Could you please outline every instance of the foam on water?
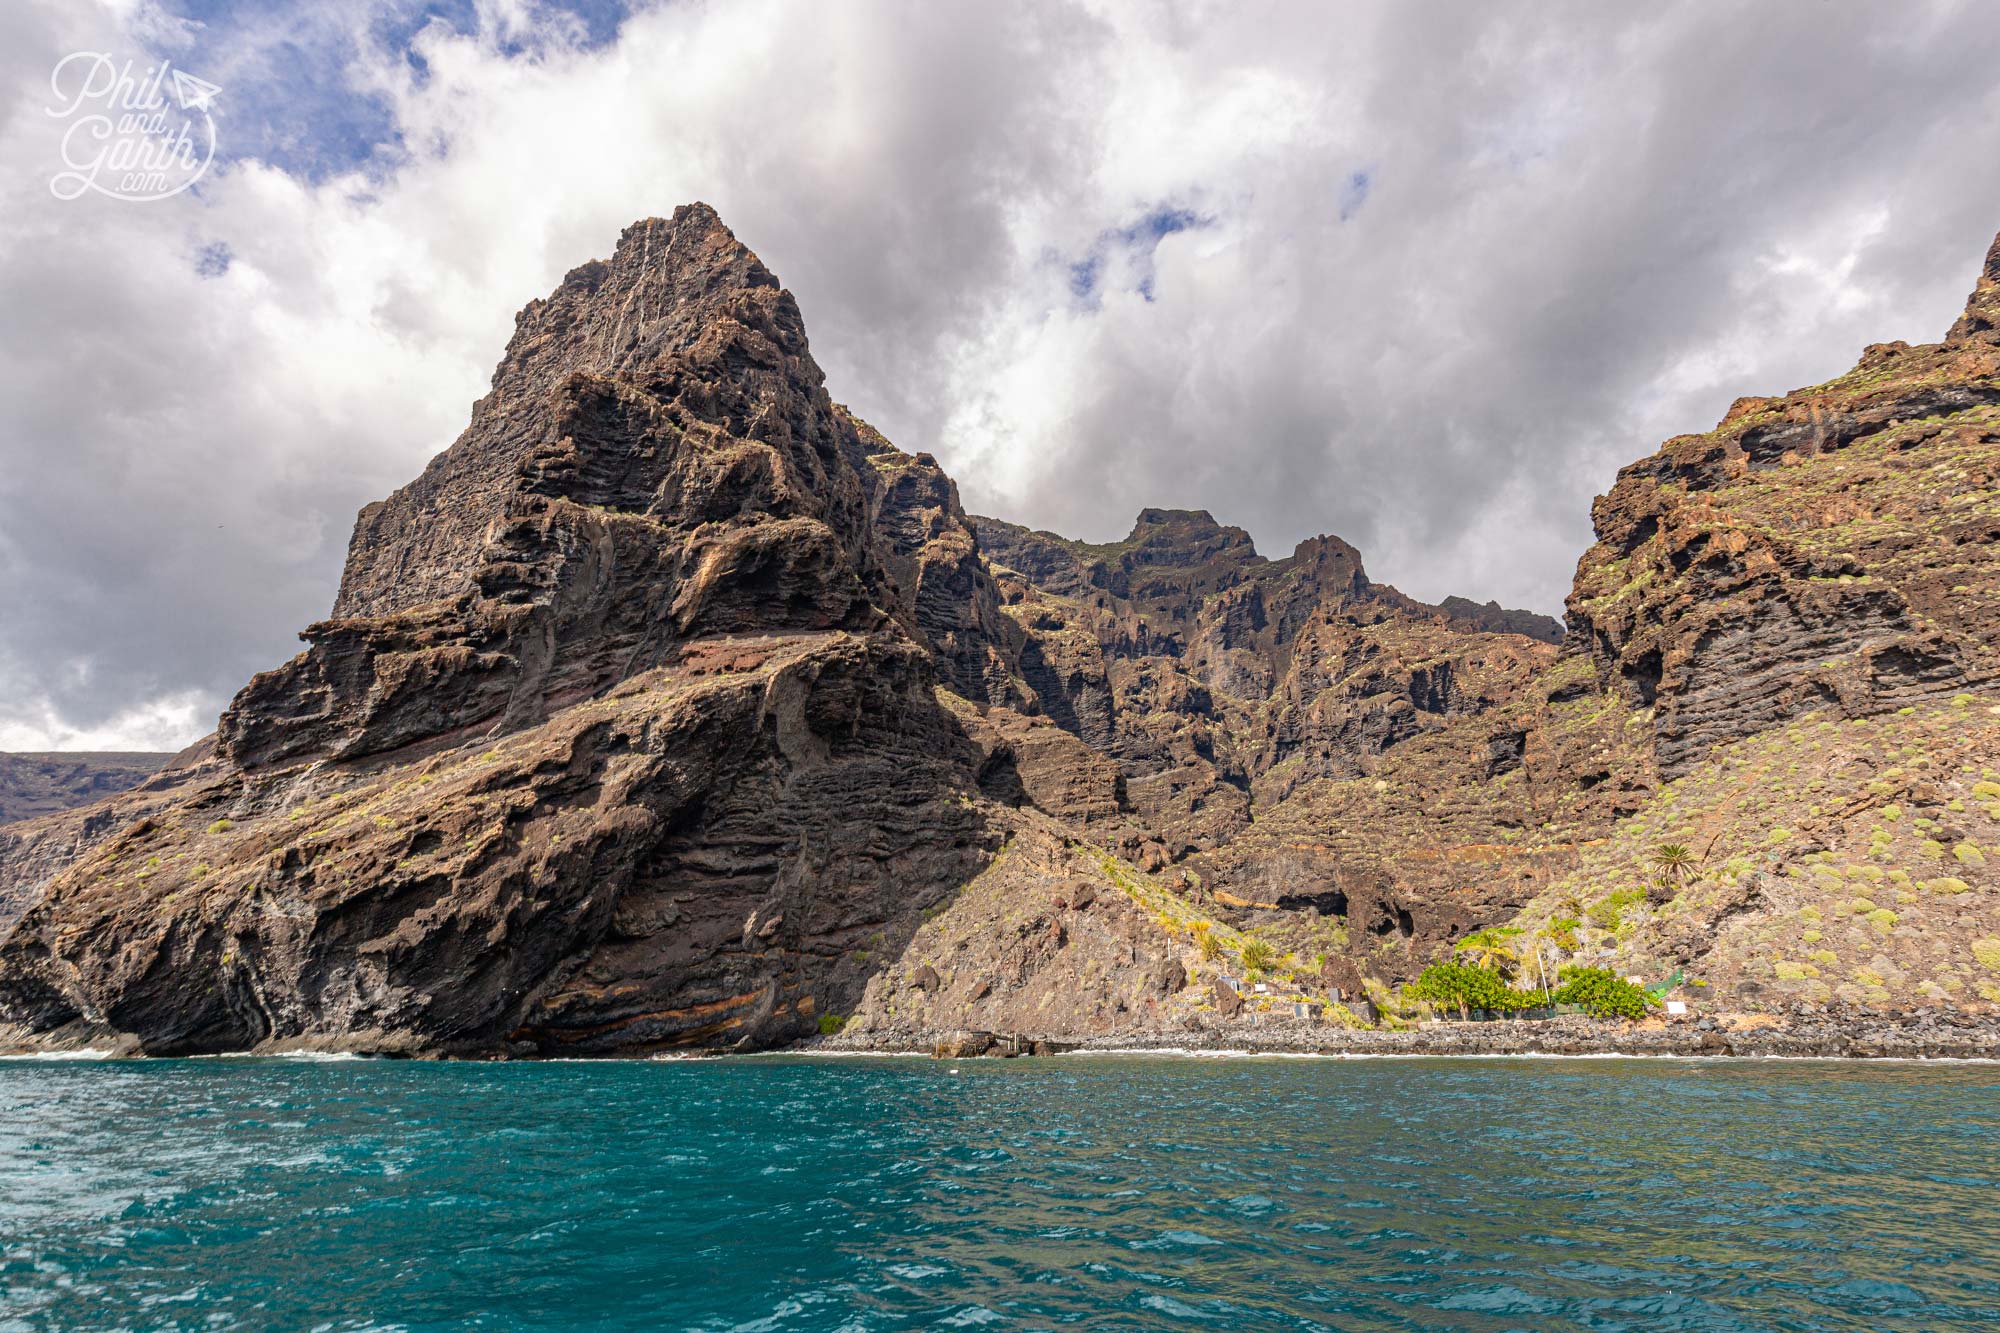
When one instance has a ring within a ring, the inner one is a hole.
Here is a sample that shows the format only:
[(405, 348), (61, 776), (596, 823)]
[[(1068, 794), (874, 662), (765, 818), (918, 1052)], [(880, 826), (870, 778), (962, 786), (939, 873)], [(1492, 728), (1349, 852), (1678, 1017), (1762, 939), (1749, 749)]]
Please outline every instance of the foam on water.
[(975, 1326), (1008, 1329), (1668, 1330), (1869, 1329), (1906, 1333), (1992, 1324), (2000, 1307), (2000, 1076), (1989, 1067), (1813, 1061), (1518, 1058), (1193, 1058), (1123, 1052), (1007, 1061), (781, 1056), (721, 1060), (472, 1064), (334, 1059), (10, 1061), (0, 1068), (0, 1328), (195, 1330), (265, 1328), (863, 1330)]

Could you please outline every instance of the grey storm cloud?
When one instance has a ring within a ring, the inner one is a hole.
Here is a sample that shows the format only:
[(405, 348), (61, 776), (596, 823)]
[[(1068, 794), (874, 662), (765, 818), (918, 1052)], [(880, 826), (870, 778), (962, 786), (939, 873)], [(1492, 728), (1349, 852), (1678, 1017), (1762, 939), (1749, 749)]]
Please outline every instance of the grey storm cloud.
[[(1709, 428), (1738, 394), (1780, 392), (1840, 373), (1869, 341), (1936, 339), (1957, 312), (2000, 211), (2000, 23), (1987, 3), (1559, 5), (647, 5), (603, 42), (534, 4), (484, 5), (462, 31), (396, 3), (292, 17), (285, 6), (240, 6), (228, 27), (177, 20), (171, 6), (27, 0), (0, 21), (0, 748), (179, 744), (198, 736), (244, 679), (290, 655), (296, 630), (326, 612), (355, 509), (410, 477), (458, 432), (522, 306), (641, 217), (705, 198), (797, 293), (832, 391), (906, 448), (937, 454), (973, 509), (1095, 540), (1120, 535), (1144, 505), (1204, 507), (1276, 552), (1323, 531), (1359, 545), (1374, 575), (1427, 598), (1456, 593), (1556, 612), (1589, 533), (1589, 499), (1668, 434)], [(48, 70), (75, 49), (163, 55), (221, 85), (218, 139), (240, 145), (196, 191), (151, 205), (53, 198)]]

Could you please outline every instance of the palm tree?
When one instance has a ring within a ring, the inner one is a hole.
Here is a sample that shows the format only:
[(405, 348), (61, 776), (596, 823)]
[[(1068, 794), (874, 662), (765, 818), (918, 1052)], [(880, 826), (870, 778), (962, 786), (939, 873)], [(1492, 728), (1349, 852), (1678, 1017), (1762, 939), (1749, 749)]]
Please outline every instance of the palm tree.
[(1684, 879), (1691, 871), (1695, 863), (1693, 854), (1685, 844), (1669, 843), (1658, 846), (1654, 851), (1651, 859), (1654, 868), (1663, 874), (1678, 879)]
[(1253, 938), (1244, 941), (1239, 952), (1239, 958), (1246, 971), (1247, 976), (1257, 976), (1270, 968), (1275, 964), (1277, 956), (1275, 950), (1268, 942)]
[(1657, 876), (1657, 882), (1662, 889), (1684, 888), (1695, 864), (1695, 858), (1686, 844), (1668, 843), (1656, 847), (1650, 857), (1650, 863)]
[(1458, 943), (1456, 950), (1469, 956), (1475, 966), (1498, 973), (1514, 969), (1520, 962), (1519, 956), (1502, 942), (1503, 937), (1497, 930), (1487, 929), (1469, 935)]

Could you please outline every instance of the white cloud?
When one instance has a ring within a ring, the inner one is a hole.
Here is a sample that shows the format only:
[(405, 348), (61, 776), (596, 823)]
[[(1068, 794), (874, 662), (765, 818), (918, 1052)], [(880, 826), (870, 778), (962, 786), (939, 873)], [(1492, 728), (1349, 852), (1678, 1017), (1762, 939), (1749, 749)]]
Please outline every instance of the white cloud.
[[(175, 744), (194, 738), (242, 679), (291, 652), (291, 634), (327, 609), (354, 509), (405, 480), (458, 432), (522, 306), (640, 217), (706, 198), (797, 292), (832, 389), (907, 448), (936, 452), (975, 508), (1097, 539), (1121, 533), (1143, 504), (1199, 505), (1250, 529), (1273, 554), (1320, 530), (1355, 541), (1375, 574), (1428, 598), (1455, 592), (1554, 610), (1586, 540), (1588, 497), (1668, 433), (1707, 427), (1737, 393), (1780, 391), (1840, 371), (1867, 341), (1940, 335), (2000, 218), (2000, 180), (1973, 165), (2000, 157), (2000, 34), (1977, 3), (1882, 11), (1798, 3), (1723, 12), (1713, 7), (1265, 6), (670, 4), (630, 16), (615, 44), (585, 50), (579, 26), (520, 0), (486, 2), (476, 35), (431, 23), (405, 52), (375, 45), (380, 10), (279, 8), (203, 29), (150, 5), (33, 0), (0, 20), (0, 638), (0, 746)], [(167, 50), (224, 87), (219, 132), (269, 159), (231, 164), (195, 194), (148, 206), (52, 199), (46, 71), (67, 49)], [(398, 137), (331, 174), (332, 146), (373, 126)], [(1170, 207), (1204, 223), (1160, 237), (1129, 230)], [(1088, 300), (1071, 290), (1074, 264), (1100, 260)]]
[(64, 750), (71, 751), (178, 750), (212, 725), (208, 701), (193, 691), (155, 698), (135, 707), (118, 712), (100, 724), (85, 728), (73, 727), (44, 703), (17, 710), (0, 719), (0, 752)]

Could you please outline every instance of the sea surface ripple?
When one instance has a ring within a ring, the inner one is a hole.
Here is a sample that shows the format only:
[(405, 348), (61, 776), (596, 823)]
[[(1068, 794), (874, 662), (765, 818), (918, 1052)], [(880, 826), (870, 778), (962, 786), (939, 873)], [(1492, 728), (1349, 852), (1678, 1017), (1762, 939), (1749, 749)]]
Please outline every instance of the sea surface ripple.
[(667, 1062), (471, 1064), (260, 1060), (0, 1061), (0, 1329), (638, 1330), (1138, 1329), (1407, 1330), (1930, 1330), (2000, 1327), (2000, 1067), (1749, 1061), (1057, 1059), (1006, 1062), (776, 1058)]

